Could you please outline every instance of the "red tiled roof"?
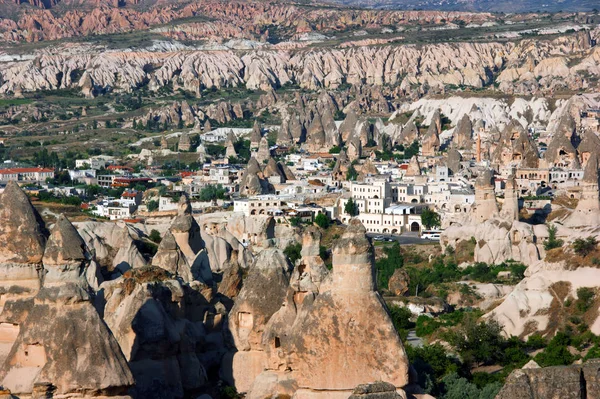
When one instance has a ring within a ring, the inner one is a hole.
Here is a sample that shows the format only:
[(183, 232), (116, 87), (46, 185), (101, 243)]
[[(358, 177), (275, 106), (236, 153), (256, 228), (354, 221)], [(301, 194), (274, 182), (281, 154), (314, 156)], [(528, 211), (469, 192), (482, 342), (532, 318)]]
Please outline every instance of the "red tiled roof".
[(118, 165), (109, 165), (107, 169), (110, 170), (133, 170), (132, 168), (124, 166)]
[(11, 174), (28, 173), (41, 172), (52, 173), (55, 171), (52, 169), (45, 168), (41, 168), (35, 167), (37, 168), (18, 168), (0, 169), (0, 174)]

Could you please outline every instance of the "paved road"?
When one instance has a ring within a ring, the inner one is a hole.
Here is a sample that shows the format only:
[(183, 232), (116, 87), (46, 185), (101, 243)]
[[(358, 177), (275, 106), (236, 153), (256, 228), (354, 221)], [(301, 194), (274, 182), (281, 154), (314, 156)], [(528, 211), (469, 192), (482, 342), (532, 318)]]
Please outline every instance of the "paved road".
[(407, 343), (411, 346), (416, 348), (423, 347), (423, 342), (421, 338), (417, 336), (415, 330), (409, 330), (408, 336), (407, 339)]
[(398, 242), (400, 245), (417, 244), (426, 244), (437, 243), (440, 241), (437, 241), (422, 239), (415, 233), (405, 233), (401, 235), (380, 234), (376, 233), (367, 233), (367, 236), (372, 238), (378, 236), (382, 236), (386, 238), (391, 238)]

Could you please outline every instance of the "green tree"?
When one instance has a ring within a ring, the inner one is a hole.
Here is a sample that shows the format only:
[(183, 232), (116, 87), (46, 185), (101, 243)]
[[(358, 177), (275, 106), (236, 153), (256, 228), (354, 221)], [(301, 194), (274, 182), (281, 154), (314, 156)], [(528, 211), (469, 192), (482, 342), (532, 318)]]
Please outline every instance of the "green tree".
[(223, 199), (226, 197), (227, 191), (220, 183), (216, 185), (208, 185), (201, 189), (199, 196), (199, 200), (204, 202), (211, 201), (218, 199)]
[(98, 124), (97, 120), (93, 120), (92, 125), (92, 126), (94, 130), (97, 129), (98, 125)]
[(574, 252), (578, 255), (585, 257), (596, 249), (598, 242), (596, 238), (591, 236), (584, 239), (583, 238), (579, 238), (574, 241), (572, 245)]
[(564, 365), (571, 365), (575, 359), (568, 349), (570, 342), (570, 338), (565, 332), (558, 332), (552, 339), (546, 348), (535, 356), (535, 360), (541, 367)]
[(347, 171), (346, 176), (346, 180), (351, 181), (356, 181), (358, 177), (358, 173), (352, 164), (350, 166)]
[(156, 243), (160, 243), (162, 238), (161, 237), (160, 232), (154, 229), (152, 229), (149, 235), (149, 239)]
[(465, 317), (461, 325), (457, 329), (446, 334), (446, 338), (450, 344), (456, 348), (463, 360), (467, 365), (493, 364), (503, 358), (503, 351), (504, 339), (502, 335), (502, 328), (496, 320), (477, 321), (475, 317)]
[(301, 224), (302, 220), (300, 217), (296, 216), (292, 217), (290, 217), (289, 220), (290, 225), (293, 227), (299, 226)]
[(441, 226), (441, 222), (440, 215), (436, 212), (427, 208), (422, 212), (421, 217), (421, 221), (424, 226), (428, 229), (435, 227)]
[(154, 200), (150, 200), (147, 204), (147, 208), (149, 212), (153, 212), (157, 210), (158, 210), (159, 206), (158, 201)]
[(351, 216), (355, 216), (359, 214), (358, 206), (354, 201), (352, 198), (349, 198), (344, 207), (345, 213)]
[(293, 244), (289, 244), (283, 251), (293, 265), (298, 260), (301, 258), (301, 251), (302, 247), (301, 243), (297, 243)]
[(327, 215), (323, 213), (319, 213), (315, 218), (315, 224), (317, 224), (320, 228), (325, 229), (327, 229), (330, 225), (330, 221)]
[(400, 251), (400, 246), (398, 242), (395, 242), (393, 246), (384, 248), (385, 257), (381, 257), (376, 261), (377, 279), (377, 285), (379, 289), (387, 289), (389, 284), (389, 280), (396, 270), (403, 267), (404, 263), (404, 259)]
[(443, 395), (443, 399), (494, 399), (498, 392), (500, 391), (502, 384), (498, 382), (492, 383), (481, 389), (480, 389), (474, 384), (469, 382), (465, 377), (460, 377), (456, 372), (445, 377), (443, 381), (446, 393)]
[(546, 251), (556, 248), (562, 247), (564, 242), (560, 239), (556, 238), (557, 229), (555, 225), (551, 224), (548, 227), (548, 238), (544, 243), (544, 247)]
[(593, 304), (595, 296), (595, 292), (591, 289), (587, 287), (582, 287), (577, 290), (577, 294), (578, 300), (577, 298), (576, 305), (577, 309), (581, 312), (585, 312), (590, 309)]

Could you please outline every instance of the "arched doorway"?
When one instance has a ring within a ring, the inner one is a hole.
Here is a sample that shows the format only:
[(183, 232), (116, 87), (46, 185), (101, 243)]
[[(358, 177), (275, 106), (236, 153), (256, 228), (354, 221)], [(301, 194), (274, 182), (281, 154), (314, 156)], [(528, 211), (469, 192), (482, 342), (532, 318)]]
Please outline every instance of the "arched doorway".
[(413, 232), (420, 232), (420, 225), (416, 222), (412, 222), (410, 227), (410, 231)]

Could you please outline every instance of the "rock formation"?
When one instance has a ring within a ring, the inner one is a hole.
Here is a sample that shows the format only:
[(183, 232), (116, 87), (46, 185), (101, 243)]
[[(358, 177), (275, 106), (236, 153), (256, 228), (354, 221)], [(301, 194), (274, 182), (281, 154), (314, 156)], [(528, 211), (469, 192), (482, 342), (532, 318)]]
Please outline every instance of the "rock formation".
[(471, 149), (473, 145), (473, 128), (471, 120), (468, 115), (469, 114), (464, 114), (455, 127), (452, 139), (453, 147), (460, 149)]
[(200, 281), (208, 285), (212, 285), (212, 276), (211, 271), (203, 241), (201, 235), (200, 228), (193, 216), (189, 198), (184, 194), (179, 199), (177, 215), (172, 222), (169, 229), (165, 234), (152, 261), (152, 265), (159, 267), (181, 277), (185, 282), (190, 282), (194, 280)]
[(597, 226), (600, 222), (600, 199), (598, 175), (599, 163), (598, 154), (594, 152), (590, 156), (586, 165), (582, 182), (582, 190), (580, 198), (576, 208), (568, 218), (564, 222), (564, 226), (574, 227)]
[(440, 141), (439, 134), (441, 133), (436, 122), (432, 121), (432, 123), (429, 127), (426, 134), (423, 137), (421, 142), (422, 146), (421, 152), (423, 156), (434, 156), (438, 150), (440, 146)]
[(497, 395), (495, 399), (536, 399), (555, 398), (592, 399), (600, 396), (600, 382), (598, 378), (600, 367), (599, 361), (595, 359), (579, 365), (545, 367), (547, 368), (518, 369), (513, 371), (508, 377), (503, 387)]
[(400, 136), (399, 140), (399, 144), (409, 145), (413, 143), (415, 140), (419, 140), (419, 130), (413, 121), (409, 121), (404, 127)]
[(30, 394), (42, 384), (45, 388), (45, 394), (68, 395), (85, 393), (83, 397), (124, 395), (135, 382), (118, 344), (92, 304), (85, 274), (91, 258), (83, 241), (75, 229), (65, 217), (61, 216), (54, 226), (44, 252), (43, 261), (45, 274), (43, 286), (35, 297), (34, 302), (0, 371), (0, 378), (4, 387), (19, 395)]
[(414, 156), (413, 156), (409, 162), (408, 167), (406, 170), (405, 175), (410, 177), (419, 176), (421, 175), (421, 169), (420, 164), (416, 155)]
[(255, 157), (252, 156), (240, 181), (240, 195), (250, 196), (269, 193), (271, 191), (272, 187), (264, 177), (262, 170), (262, 168)]
[(498, 211), (493, 183), (492, 182), (492, 171), (486, 168), (477, 179), (475, 185), (475, 202), (472, 208), (475, 222), (481, 223), (497, 215)]
[(259, 254), (250, 270), (229, 317), (229, 325), (237, 351), (232, 356), (224, 358), (223, 372), (226, 379), (231, 383), (235, 385), (239, 392), (247, 392), (254, 380), (262, 371), (265, 366), (266, 358), (265, 350), (261, 344), (262, 336), (266, 325), (270, 318), (279, 308), (285, 297), (290, 277), (291, 267), (282, 251), (270, 247)]
[(502, 166), (507, 166), (511, 165), (526, 168), (537, 168), (539, 165), (539, 156), (537, 147), (527, 132), (519, 122), (513, 119), (505, 128), (501, 136), (500, 141), (496, 147), (493, 154), (492, 161), (496, 164)]
[(306, 263), (308, 255), (316, 253), (316, 236), (304, 236), (308, 248), (298, 266), (298, 283), (291, 284), (283, 305), (271, 318), (262, 337), (262, 343), (267, 356), (264, 370), (255, 380), (248, 394), (249, 399), (262, 398), (277, 393), (291, 395), (301, 398), (347, 398), (357, 385), (383, 380), (400, 389), (407, 383), (408, 367), (406, 356), (400, 340), (375, 288), (373, 277), (373, 254), (371, 245), (365, 235), (366, 230), (358, 220), (352, 219), (343, 235), (333, 246), (333, 271), (330, 278), (316, 284), (323, 274)]
[(545, 153), (545, 158), (549, 166), (561, 167), (565, 168), (576, 169), (580, 168), (579, 160), (577, 156), (577, 152), (572, 142), (575, 129), (574, 121), (568, 116), (562, 116), (558, 129), (555, 131), (554, 136)]
[(252, 131), (250, 137), (250, 147), (253, 148), (258, 148), (260, 144), (262, 137), (262, 130), (258, 120), (255, 120)]
[(186, 133), (182, 133), (178, 144), (178, 150), (181, 151), (185, 152), (190, 151), (191, 147), (191, 142), (188, 134)]
[(519, 220), (519, 212), (518, 193), (518, 189), (514, 173), (516, 172), (514, 170), (513, 173), (507, 178), (504, 193), (504, 200), (500, 214), (501, 217), (511, 223)]
[(456, 174), (460, 171), (461, 167), (462, 157), (461, 153), (457, 150), (453, 148), (452, 148), (448, 150), (448, 152), (446, 161), (446, 165), (448, 168), (450, 173), (454, 175), (455, 174)]
[(255, 155), (256, 160), (258, 161), (260, 165), (264, 165), (266, 161), (267, 162), (271, 155), (270, 152), (270, 147), (267, 140), (266, 136), (265, 136), (261, 138), (258, 149), (257, 153)]
[(586, 130), (583, 134), (582, 140), (577, 147), (577, 153), (579, 160), (579, 162), (583, 168), (585, 168), (589, 159), (593, 153), (600, 153), (600, 138), (594, 133), (588, 130)]

